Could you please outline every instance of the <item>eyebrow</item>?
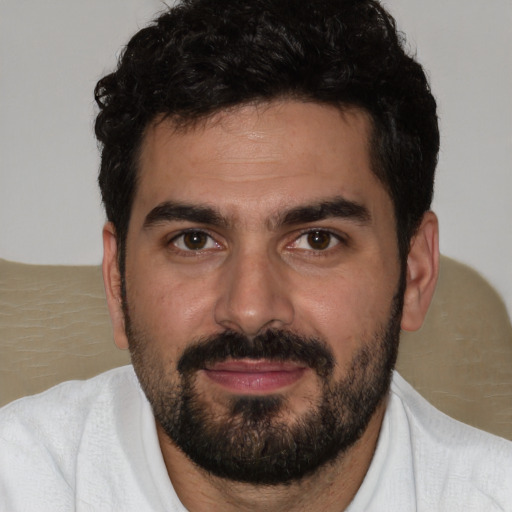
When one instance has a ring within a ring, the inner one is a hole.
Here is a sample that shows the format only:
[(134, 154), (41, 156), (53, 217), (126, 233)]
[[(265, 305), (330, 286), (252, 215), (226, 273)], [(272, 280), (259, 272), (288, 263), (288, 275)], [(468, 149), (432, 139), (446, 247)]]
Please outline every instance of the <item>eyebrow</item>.
[[(359, 203), (338, 196), (330, 199), (307, 205), (299, 205), (270, 218), (269, 224), (275, 229), (281, 226), (310, 223), (330, 218), (344, 218), (362, 224), (367, 224), (372, 220), (369, 210)], [(194, 205), (165, 201), (152, 209), (146, 217), (142, 229), (149, 229), (161, 223), (176, 221), (185, 221), (226, 228), (230, 225), (228, 219), (219, 213), (215, 208), (202, 205)]]
[(276, 225), (290, 225), (315, 222), (330, 218), (342, 218), (357, 222), (359, 224), (368, 224), (371, 220), (371, 214), (367, 207), (357, 202), (346, 199), (340, 196), (309, 205), (299, 206), (291, 209), (278, 217)]
[(186, 221), (222, 227), (228, 226), (228, 220), (212, 207), (186, 204), (167, 201), (158, 205), (149, 212), (144, 221), (143, 228), (148, 229), (165, 222), (180, 221)]

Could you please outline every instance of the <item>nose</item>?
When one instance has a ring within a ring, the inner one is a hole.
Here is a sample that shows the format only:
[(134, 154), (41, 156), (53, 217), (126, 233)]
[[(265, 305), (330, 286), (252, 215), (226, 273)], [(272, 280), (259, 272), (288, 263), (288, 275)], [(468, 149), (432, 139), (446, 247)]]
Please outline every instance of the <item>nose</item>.
[(252, 337), (270, 328), (281, 328), (292, 323), (294, 316), (294, 309), (288, 287), (283, 272), (283, 264), (278, 261), (273, 261), (269, 255), (262, 252), (258, 254), (248, 251), (231, 257), (225, 266), (214, 313), (216, 322), (225, 328), (239, 332)]

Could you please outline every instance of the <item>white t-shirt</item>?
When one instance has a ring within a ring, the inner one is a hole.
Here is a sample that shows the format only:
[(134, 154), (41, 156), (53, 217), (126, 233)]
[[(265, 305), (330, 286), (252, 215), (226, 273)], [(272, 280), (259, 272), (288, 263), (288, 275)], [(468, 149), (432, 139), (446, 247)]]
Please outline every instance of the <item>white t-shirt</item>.
[[(64, 383), (41, 394), (16, 401), (0, 410), (0, 512), (117, 511), (185, 511), (170, 483), (158, 442), (153, 414), (130, 365), (110, 371), (84, 382), (76, 381)], [(512, 511), (512, 443), (461, 424), (436, 410), (395, 373), (388, 405), (375, 455), (361, 488), (349, 508), (350, 512), (448, 511)]]

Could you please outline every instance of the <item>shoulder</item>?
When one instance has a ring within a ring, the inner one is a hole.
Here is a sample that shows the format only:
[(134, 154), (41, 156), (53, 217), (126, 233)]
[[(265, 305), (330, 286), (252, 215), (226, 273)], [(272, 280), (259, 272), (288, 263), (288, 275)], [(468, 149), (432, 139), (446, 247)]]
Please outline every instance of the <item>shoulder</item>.
[[(97, 431), (110, 429), (115, 408), (125, 400), (132, 399), (139, 394), (138, 383), (131, 366), (115, 369), (86, 381), (72, 381), (63, 383), (40, 394), (20, 399), (11, 403), (0, 409), (0, 480), (3, 484), (5, 493), (3, 497), (12, 496), (14, 500), (18, 489), (30, 490), (48, 485), (55, 490), (72, 497), (76, 479), (76, 460), (80, 447), (92, 427)], [(66, 503), (66, 499), (62, 496), (58, 503)], [(34, 476), (38, 475), (36, 484)]]
[(131, 366), (125, 366), (108, 371), (88, 380), (80, 381), (68, 381), (57, 385), (41, 393), (16, 400), (0, 409), (0, 428), (6, 430), (11, 422), (18, 422), (35, 426), (39, 429), (49, 428), (54, 429), (57, 424), (63, 427), (72, 423), (80, 424), (80, 420), (90, 413), (91, 408), (104, 402), (109, 401), (116, 395), (122, 393), (124, 389), (132, 388), (138, 384)]
[(438, 509), (449, 510), (447, 500), (459, 500), (459, 506), (452, 510), (459, 510), (461, 502), (470, 505), (477, 503), (487, 506), (486, 510), (501, 510), (512, 505), (512, 442), (456, 421), (435, 408), (416, 392), (405, 380), (395, 373), (391, 388), (390, 407), (396, 419), (401, 417), (407, 423), (407, 441), (410, 445), (411, 455), (415, 472), (416, 487), (421, 499), (431, 500), (429, 505)]
[(482, 448), (496, 447), (506, 451), (512, 449), (512, 442), (455, 420), (434, 407), (425, 399), (407, 382), (395, 371), (391, 386), (391, 400), (398, 402), (409, 420), (410, 425), (430, 437), (433, 443), (446, 444), (448, 441), (455, 450), (467, 445), (474, 446), (482, 446)]

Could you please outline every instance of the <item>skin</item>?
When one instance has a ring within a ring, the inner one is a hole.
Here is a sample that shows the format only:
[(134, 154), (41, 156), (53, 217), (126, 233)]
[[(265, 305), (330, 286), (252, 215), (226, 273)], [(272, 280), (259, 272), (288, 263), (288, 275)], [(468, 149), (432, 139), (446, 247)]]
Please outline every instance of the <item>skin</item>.
[[(286, 101), (244, 106), (218, 114), (192, 128), (177, 131), (168, 120), (153, 124), (146, 131), (140, 161), (140, 177), (128, 231), (126, 259), (126, 294), (132, 320), (151, 338), (152, 354), (162, 360), (170, 372), (175, 372), (177, 360), (192, 340), (230, 329), (254, 336), (269, 328), (287, 329), (326, 340), (335, 357), (334, 378), (342, 377), (359, 346), (387, 322), (400, 271), (392, 201), (371, 170), (368, 146), (370, 122), (364, 113), (355, 109), (345, 111), (313, 103)], [(173, 486), (185, 506), (192, 511), (213, 510), (342, 510), (349, 504), (363, 480), (374, 452), (386, 404), (381, 402), (362, 437), (343, 457), (297, 484), (262, 488), (212, 477), (190, 462), (157, 426), (162, 452)], [(413, 330), (420, 327), (434, 291), (438, 268), (438, 236), (436, 215), (428, 211), (412, 243), (408, 260), (402, 329)], [(115, 229), (109, 222), (104, 229), (104, 276), (116, 343), (121, 349), (128, 346), (122, 309)], [(291, 382), (250, 392), (286, 394), (286, 421), (293, 422), (319, 393), (318, 378), (307, 369)], [(368, 217), (334, 216), (311, 222), (282, 223), (284, 215), (294, 208), (312, 205), (340, 198), (363, 207)], [(221, 224), (184, 220), (147, 221), (149, 213), (166, 202), (214, 208), (224, 220)], [(225, 412), (228, 398), (241, 391), (212, 379), (203, 370), (197, 376), (196, 387), (215, 414)], [(208, 234), (202, 250), (188, 250), (182, 230), (196, 229)], [(307, 233), (313, 230), (327, 235), (329, 242), (326, 249), (312, 248)]]

